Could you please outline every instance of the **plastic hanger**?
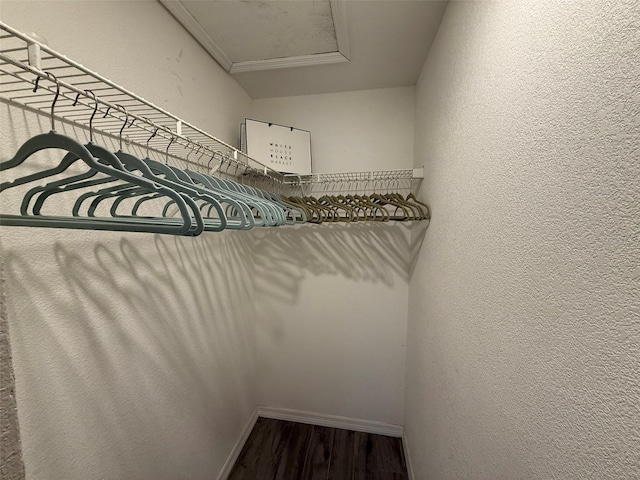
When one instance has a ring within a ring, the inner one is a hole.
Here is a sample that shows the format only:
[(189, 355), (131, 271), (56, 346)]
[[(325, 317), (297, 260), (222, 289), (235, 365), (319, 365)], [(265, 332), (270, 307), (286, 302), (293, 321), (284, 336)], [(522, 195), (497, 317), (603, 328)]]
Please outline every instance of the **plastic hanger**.
[[(100, 200), (110, 197), (117, 197), (124, 198), (131, 195), (131, 191), (149, 192), (148, 188), (142, 187), (138, 184), (124, 183), (112, 177), (96, 175), (97, 171), (91, 170), (82, 174), (49, 183), (45, 185), (32, 188), (24, 197), (21, 208), (22, 215), (29, 214), (28, 205), (31, 199), (35, 194), (40, 193), (33, 207), (32, 214), (41, 216), (41, 210), (46, 200), (52, 195), (109, 183), (117, 183), (105, 189), (80, 195), (72, 210), (72, 216), (81, 217), (78, 204), (88, 197), (97, 195)], [(90, 91), (85, 92), (91, 94), (95, 102), (95, 106), (89, 122), (90, 142), (84, 147), (100, 162), (115, 166), (120, 170), (124, 171), (122, 164), (118, 158), (111, 152), (93, 143), (93, 132), (92, 123), (98, 107), (97, 97)], [(143, 217), (132, 215), (127, 216), (119, 215), (128, 221), (143, 224), (149, 224), (155, 217)], [(202, 220), (196, 215), (190, 230), (184, 234), (196, 235), (202, 231)], [(95, 217), (96, 201), (89, 207), (88, 216)], [(71, 153), (64, 157), (67, 163), (76, 161), (78, 159)], [(187, 197), (183, 195), (183, 199), (193, 212), (194, 207), (193, 202)], [(164, 220), (163, 223), (175, 225), (180, 223), (180, 219)], [(154, 196), (160, 198), (167, 198), (163, 192), (158, 193), (157, 187)], [(112, 209), (111, 216), (116, 216)], [(107, 196), (105, 192), (111, 192)]]
[(211, 180), (214, 181), (224, 189), (225, 188), (230, 192), (234, 192), (235, 195), (240, 195), (240, 198), (244, 198), (247, 203), (252, 207), (254, 211), (262, 221), (262, 226), (276, 226), (281, 223), (278, 217), (278, 211), (268, 202), (252, 193), (244, 186), (234, 181), (227, 179), (211, 177)]
[(304, 223), (307, 221), (305, 213), (301, 208), (294, 207), (289, 204), (285, 203), (280, 197), (273, 193), (260, 189), (255, 189), (262, 193), (263, 197), (270, 201), (282, 209), (285, 213), (285, 219), (287, 224)]
[(366, 221), (370, 219), (370, 215), (368, 213), (368, 209), (359, 201), (351, 195), (338, 195), (336, 198), (339, 202), (350, 207), (355, 215), (354, 217), (354, 221)]
[[(412, 218), (412, 214), (407, 207), (392, 198), (385, 196), (381, 194), (374, 193), (374, 194), (369, 195), (370, 200), (375, 204), (385, 207), (387, 205), (394, 207), (393, 215), (388, 216), (390, 220), (399, 221), (404, 221)], [(399, 208), (402, 213), (402, 215), (397, 214)], [(384, 210), (387, 211), (386, 207)]]
[(286, 208), (284, 208), (276, 201), (272, 199), (262, 190), (254, 186), (244, 184), (240, 184), (245, 190), (250, 195), (252, 195), (257, 198), (263, 200), (274, 213), (274, 215), (277, 221), (277, 225), (293, 224), (295, 222), (287, 220)]
[(285, 203), (293, 207), (298, 209), (303, 212), (306, 218), (306, 222), (313, 223), (320, 223), (319, 219), (316, 212), (310, 208), (302, 201), (298, 201), (298, 197), (288, 197), (284, 195), (281, 195), (281, 200)]
[[(204, 174), (200, 174), (186, 170), (185, 173), (189, 174), (192, 178), (205, 183), (210, 188), (225, 192), (229, 196), (244, 203), (249, 206), (256, 226), (275, 226), (277, 223), (274, 217), (276, 211), (263, 199), (261, 199), (242, 191), (237, 183), (232, 181)], [(196, 175), (191, 174), (196, 173)]]
[[(97, 191), (92, 191), (82, 194), (76, 201), (72, 211), (75, 216), (79, 215), (83, 203), (87, 200), (93, 198), (87, 212), (88, 216), (94, 216), (99, 204), (108, 199), (114, 201), (109, 213), (114, 217), (133, 217), (138, 221), (148, 221), (134, 212), (127, 215), (117, 213), (117, 207), (121, 201), (143, 194), (148, 195), (153, 198), (162, 198), (162, 195), (150, 194), (147, 190), (120, 184), (114, 184), (107, 179), (99, 179), (88, 184), (72, 186), (67, 189), (108, 184), (112, 184)], [(124, 107), (119, 107), (125, 112), (125, 121), (120, 130), (120, 149), (115, 155), (105, 149), (98, 154), (115, 157), (119, 162), (127, 164), (126, 172), (133, 174), (137, 172), (157, 185), (160, 185), (146, 167), (138, 164), (135, 157), (129, 155), (122, 151), (122, 131), (127, 125), (129, 116)], [(192, 213), (196, 232), (190, 231), (191, 235), (203, 231), (203, 222), (201, 217), (196, 213)], [(89, 123), (90, 129), (90, 134), (92, 138), (92, 121), (97, 109), (97, 99), (94, 93), (87, 90), (87, 93), (91, 93), (96, 103), (92, 116)], [(193, 212), (196, 208), (192, 199), (178, 191)], [(40, 202), (44, 194), (39, 197)], [(38, 207), (38, 201), (34, 209)]]
[(315, 208), (322, 216), (324, 222), (336, 222), (338, 214), (336, 212), (335, 208), (330, 207), (326, 205), (322, 205), (315, 197), (311, 196), (302, 197), (303, 201), (312, 208)]
[(411, 193), (407, 195), (406, 200), (408, 203), (411, 199), (416, 204), (417, 208), (419, 208), (422, 214), (422, 219), (424, 219), (429, 220), (431, 217), (430, 213), (430, 209), (428, 205), (424, 203), (419, 201), (413, 193)]
[[(54, 75), (46, 73), (56, 84), (56, 92), (51, 107), (52, 130), (48, 133), (35, 136), (25, 142), (10, 160), (0, 163), (0, 171), (5, 171), (19, 166), (35, 153), (48, 149), (59, 149), (69, 152), (56, 167), (0, 184), (0, 192), (21, 185), (62, 173), (75, 163), (81, 161), (89, 167), (90, 171), (85, 173), (89, 177), (99, 173), (114, 179), (145, 188), (152, 192), (174, 199), (179, 208), (181, 216), (178, 222), (166, 223), (157, 218), (147, 219), (143, 223), (133, 219), (94, 218), (52, 215), (33, 215), (23, 211), (24, 201), (21, 210), (23, 215), (0, 214), (0, 221), (6, 225), (83, 229), (150, 232), (154, 233), (185, 234), (192, 230), (192, 223), (185, 200), (170, 189), (160, 187), (143, 179), (126, 173), (117, 159), (107, 157), (104, 163), (98, 162), (87, 148), (69, 137), (59, 134), (55, 130), (55, 121), (54, 108), (60, 92), (60, 87)], [(59, 189), (64, 189), (67, 185), (60, 185)]]
[[(191, 201), (192, 209), (203, 211), (203, 205), (210, 207), (210, 213), (213, 209), (218, 213), (218, 217), (201, 217), (201, 213), (194, 215), (197, 223), (202, 223), (204, 231), (220, 231), (228, 226), (222, 207), (216, 198), (208, 194), (186, 186), (179, 182), (161, 175), (157, 168), (151, 168), (149, 164), (128, 153), (122, 151), (122, 133), (128, 122), (128, 115), (125, 108), (121, 107), (126, 116), (125, 121), (120, 131), (120, 150), (115, 154), (129, 171), (139, 171), (145, 177), (157, 184), (163, 185), (176, 191)], [(141, 189), (123, 192), (116, 187), (108, 187), (99, 193), (89, 208), (90, 216), (100, 202), (111, 197), (117, 197), (112, 204), (111, 211), (112, 215), (118, 216), (118, 208), (123, 201), (129, 198), (141, 197), (134, 203), (131, 213), (136, 215), (141, 206), (145, 202), (157, 199), (157, 195), (148, 195)], [(163, 216), (168, 216), (169, 207), (175, 203), (171, 200), (163, 207)], [(87, 195), (78, 200), (73, 208), (78, 209), (81, 203), (88, 199), (91, 195)], [(149, 140), (157, 133), (157, 129), (147, 141), (147, 149)], [(171, 142), (167, 148), (167, 154)]]
[[(341, 201), (335, 196), (325, 195), (319, 198), (320, 203), (325, 203), (335, 207), (338, 211), (338, 221), (350, 223), (356, 221), (357, 215), (355, 209), (350, 205)], [(340, 215), (339, 212), (340, 210), (344, 211), (346, 215)]]
[[(159, 164), (158, 162), (148, 159), (144, 159), (154, 168), (166, 175), (175, 182), (202, 194), (215, 198), (218, 203), (226, 205), (226, 209), (220, 204), (220, 209), (227, 218), (227, 228), (238, 229), (252, 229), (255, 223), (249, 207), (243, 202), (224, 194), (219, 190), (214, 188), (201, 178), (202, 174), (187, 170), (183, 170), (173, 166)], [(210, 205), (208, 213), (212, 210)], [(207, 208), (203, 204), (202, 208)]]
[(282, 199), (277, 195), (269, 191), (254, 187), (257, 191), (261, 193), (263, 197), (274, 204), (284, 212), (286, 224), (304, 223), (307, 221), (306, 216), (303, 210), (294, 207), (282, 201)]
[[(80, 210), (82, 203), (89, 198), (93, 198), (87, 212), (87, 216), (96, 218), (96, 211), (100, 203), (105, 200), (116, 200), (109, 211), (111, 216), (142, 224), (147, 224), (158, 217), (141, 216), (135, 210), (127, 215), (117, 213), (117, 207), (121, 201), (127, 199), (144, 194), (153, 199), (161, 198), (165, 201), (170, 200), (160, 191), (151, 192), (146, 188), (141, 187), (138, 182), (134, 184), (117, 182), (112, 178), (101, 176), (93, 179), (78, 181), (79, 177), (86, 177), (86, 174), (51, 183), (42, 188), (42, 192), (38, 197), (33, 208), (33, 213), (39, 215), (46, 199), (55, 194), (65, 192), (108, 184), (110, 185), (99, 190), (86, 192), (78, 197), (72, 209), (72, 214), (78, 217), (82, 216)], [(86, 147), (98, 161), (107, 161), (113, 164), (117, 164), (118, 168), (132, 174), (136, 169), (125, 170), (119, 158), (111, 152), (93, 143), (93, 132), (92, 123), (98, 107), (97, 97), (90, 90), (86, 93), (92, 95), (95, 102), (94, 110), (89, 122), (90, 142)], [(192, 225), (186, 235), (197, 235), (203, 231), (204, 225), (195, 203), (189, 196), (176, 191), (169, 186), (164, 185), (180, 196), (191, 211)], [(171, 224), (176, 224), (181, 221), (177, 218), (164, 218), (162, 223)], [(154, 180), (153, 184), (157, 190), (160, 185)], [(121, 133), (128, 120), (127, 114)], [(143, 167), (141, 172), (144, 176), (147, 173)], [(36, 188), (29, 192), (30, 197), (37, 188)], [(168, 217), (163, 210), (163, 217)], [(25, 198), (26, 203), (30, 200)]]
[(382, 201), (390, 205), (395, 207), (394, 216), (400, 208), (402, 210), (405, 218), (403, 220), (408, 221), (418, 220), (422, 219), (422, 213), (420, 209), (406, 201), (401, 194), (397, 193), (388, 193), (381, 196)]
[[(253, 198), (266, 208), (272, 221), (271, 225), (276, 226), (286, 224), (286, 219), (282, 210), (271, 201), (265, 198), (263, 194), (252, 186), (241, 183), (233, 182), (239, 191)], [(226, 182), (231, 182), (233, 181), (222, 179)]]
[[(210, 182), (208, 176), (200, 173), (191, 171), (187, 169), (178, 173), (177, 171), (173, 173), (178, 176), (185, 182), (208, 191), (213, 192), (217, 195), (226, 200), (228, 205), (225, 212), (228, 216), (244, 218), (249, 224), (248, 228), (252, 228), (255, 224), (251, 208), (245, 203), (237, 198), (231, 198), (224, 190), (219, 188)], [(215, 152), (207, 166), (208, 169), (215, 156)]]

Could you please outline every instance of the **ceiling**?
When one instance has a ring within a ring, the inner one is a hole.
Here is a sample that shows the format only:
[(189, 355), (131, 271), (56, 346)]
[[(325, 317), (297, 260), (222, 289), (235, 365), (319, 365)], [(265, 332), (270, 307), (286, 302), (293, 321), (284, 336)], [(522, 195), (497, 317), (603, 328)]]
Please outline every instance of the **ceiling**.
[(168, 9), (253, 99), (415, 85), (430, 46), (436, 33), (446, 5), (446, 1), (370, 0), (222, 0), (160, 0)]

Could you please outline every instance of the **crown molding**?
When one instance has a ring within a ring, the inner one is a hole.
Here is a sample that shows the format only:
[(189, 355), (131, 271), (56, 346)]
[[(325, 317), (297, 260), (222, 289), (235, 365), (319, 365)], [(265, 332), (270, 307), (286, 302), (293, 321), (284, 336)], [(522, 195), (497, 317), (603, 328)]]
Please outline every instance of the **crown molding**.
[(349, 59), (339, 52), (317, 54), (300, 56), (285, 57), (274, 59), (247, 61), (234, 63), (228, 73), (234, 74), (255, 71), (308, 66), (349, 62)]
[(347, 24), (346, 0), (330, 0), (330, 5), (335, 29), (338, 51), (348, 60), (350, 60), (350, 49)]

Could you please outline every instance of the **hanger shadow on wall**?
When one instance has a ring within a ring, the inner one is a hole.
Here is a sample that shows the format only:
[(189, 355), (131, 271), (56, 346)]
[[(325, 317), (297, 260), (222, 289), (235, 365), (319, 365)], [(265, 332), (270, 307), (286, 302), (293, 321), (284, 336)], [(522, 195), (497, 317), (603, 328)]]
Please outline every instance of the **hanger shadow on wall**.
[[(3, 241), (3, 258), (10, 295), (20, 298), (20, 304), (27, 305), (25, 315), (12, 323), (12, 339), (21, 345), (32, 345), (36, 334), (43, 353), (22, 366), (25, 377), (38, 378), (45, 375), (50, 381), (37, 383), (35, 396), (41, 398), (59, 395), (69, 399), (69, 412), (91, 409), (105, 439), (112, 439), (116, 449), (128, 421), (132, 425), (151, 417), (146, 410), (156, 394), (148, 380), (154, 378), (192, 394), (189, 398), (210, 398), (212, 402), (234, 408), (241, 400), (242, 390), (214, 388), (213, 376), (226, 385), (237, 385), (233, 370), (219, 364), (219, 358), (234, 358), (239, 362), (248, 361), (236, 355), (237, 346), (250, 343), (250, 324), (246, 321), (253, 316), (245, 294), (251, 287), (250, 263), (243, 253), (252, 249), (249, 235), (204, 235), (196, 238), (140, 235), (126, 236), (109, 232), (96, 242), (93, 232), (51, 231), (55, 239), (38, 235), (31, 246), (42, 253), (36, 257)], [(74, 377), (74, 393), (50, 391), (52, 385), (66, 385), (60, 375)], [(117, 451), (118, 458), (134, 467), (138, 460), (132, 451)], [(53, 419), (52, 425), (39, 425), (44, 434), (59, 434)], [(125, 417), (113, 419), (112, 411), (122, 411)], [(151, 423), (141, 430), (154, 431)], [(77, 363), (78, 354), (87, 361)], [(134, 397), (127, 393), (136, 390)]]
[[(300, 284), (306, 274), (321, 275), (334, 275), (360, 282), (377, 282), (392, 286), (395, 281), (408, 281), (412, 274), (420, 247), (429, 224), (428, 220), (407, 223), (393, 222), (384, 223), (368, 222), (364, 223), (308, 225), (296, 228), (266, 229), (254, 229), (251, 233), (253, 247), (247, 249), (245, 253), (253, 264), (256, 273), (255, 282), (258, 292), (266, 293), (287, 302), (295, 302)], [(31, 134), (30, 129), (43, 130), (46, 117), (41, 112), (36, 116), (38, 123), (28, 122), (24, 108), (16, 110), (22, 118), (8, 116), (12, 124), (24, 122), (26, 134)], [(59, 124), (59, 130), (77, 137), (86, 136), (88, 131), (85, 127), (62, 120)], [(193, 271), (197, 271), (199, 264), (193, 262), (187, 252), (181, 262), (176, 262), (174, 266), (179, 269), (181, 264)], [(115, 137), (100, 135), (102, 144), (110, 144), (114, 149), (118, 146), (119, 138)], [(183, 160), (176, 157), (171, 159), (178, 164)], [(171, 254), (180, 254), (180, 249)], [(164, 243), (160, 239), (157, 244)]]
[(296, 303), (301, 283), (307, 274), (337, 276), (357, 282), (381, 283), (390, 287), (396, 282), (408, 282), (411, 277), (429, 222), (401, 223), (338, 224), (317, 226), (307, 225), (298, 228), (272, 229), (256, 232), (252, 260), (254, 264), (256, 293), (291, 304)]

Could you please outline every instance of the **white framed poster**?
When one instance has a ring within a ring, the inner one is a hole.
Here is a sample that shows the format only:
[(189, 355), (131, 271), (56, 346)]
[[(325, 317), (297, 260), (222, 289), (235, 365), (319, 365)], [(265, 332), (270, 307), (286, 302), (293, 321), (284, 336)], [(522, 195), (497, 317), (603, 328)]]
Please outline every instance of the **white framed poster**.
[(284, 173), (292, 173), (302, 175), (311, 175), (311, 148), (310, 131), (245, 118), (245, 127), (247, 154), (254, 159), (275, 170)]

